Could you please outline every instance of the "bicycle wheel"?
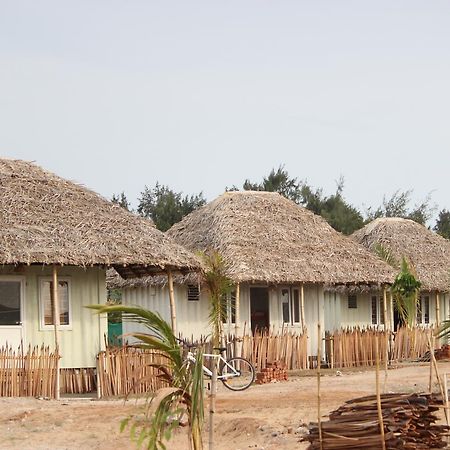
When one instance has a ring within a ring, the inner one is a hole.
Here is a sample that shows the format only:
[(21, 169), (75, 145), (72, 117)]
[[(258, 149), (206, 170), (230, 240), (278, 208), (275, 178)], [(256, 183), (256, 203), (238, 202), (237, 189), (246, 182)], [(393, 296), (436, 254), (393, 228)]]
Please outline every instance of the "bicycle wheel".
[(253, 383), (255, 376), (255, 370), (252, 364), (246, 359), (239, 357), (235, 357), (226, 361), (222, 366), (220, 370), (220, 375), (222, 383), (229, 389), (235, 391), (241, 391), (246, 389)]

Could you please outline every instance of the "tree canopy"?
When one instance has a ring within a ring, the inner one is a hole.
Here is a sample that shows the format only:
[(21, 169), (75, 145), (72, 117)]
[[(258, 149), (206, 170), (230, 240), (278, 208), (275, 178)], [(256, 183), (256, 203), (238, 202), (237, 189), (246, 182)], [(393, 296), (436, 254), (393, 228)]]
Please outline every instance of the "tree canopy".
[(202, 192), (198, 194), (188, 196), (188, 195), (183, 196), (182, 192), (176, 192), (172, 190), (166, 185), (162, 185), (157, 182), (153, 188), (145, 187), (139, 200), (137, 211), (141, 216), (152, 219), (157, 229), (162, 231), (166, 231), (174, 224), (180, 221), (183, 217), (199, 207), (204, 205), (206, 202)]

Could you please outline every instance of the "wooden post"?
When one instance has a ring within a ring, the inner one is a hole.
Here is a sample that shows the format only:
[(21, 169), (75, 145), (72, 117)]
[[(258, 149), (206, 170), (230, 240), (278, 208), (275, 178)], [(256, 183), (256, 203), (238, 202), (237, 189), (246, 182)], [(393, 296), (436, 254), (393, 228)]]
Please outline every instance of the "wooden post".
[(432, 393), (432, 387), (433, 369), (433, 359), (432, 354), (434, 357), (434, 347), (431, 339), (429, 335), (428, 338), (428, 342), (430, 354), (430, 363), (429, 382), (429, 392)]
[(384, 430), (384, 425), (381, 404), (381, 399), (379, 381), (379, 339), (376, 335), (375, 342), (375, 350), (376, 356), (375, 354), (376, 364), (376, 391), (377, 405), (378, 415), (380, 430), (381, 445), (383, 450), (386, 450)]
[(387, 306), (387, 289), (385, 284), (383, 287), (383, 313), (384, 329), (386, 330), (388, 329), (388, 325)]
[(318, 391), (317, 395), (318, 403), (318, 424), (319, 436), (320, 450), (324, 449), (323, 448), (322, 433), (321, 422), (321, 395), (320, 388), (321, 374), (320, 370), (321, 360), (321, 350), (322, 342), (321, 329), (321, 325), (319, 321), (318, 326), (318, 340), (317, 363), (317, 385)]
[(304, 284), (302, 283), (300, 287), (300, 292), (301, 310), (301, 319), (302, 333), (306, 332), (305, 331), (305, 316), (304, 297)]
[(59, 335), (60, 317), (60, 313), (58, 293), (58, 283), (57, 266), (53, 264), (52, 277), (52, 292), (51, 290), (53, 320), (54, 324), (54, 329), (55, 351), (57, 355), (56, 366), (56, 376), (55, 397), (56, 401), (60, 399), (60, 369), (59, 346)]
[[(440, 296), (438, 291), (436, 291), (436, 326), (439, 327), (441, 322), (440, 317)], [(438, 348), (441, 348), (440, 341), (439, 337), (437, 340)]]
[(395, 327), (394, 320), (394, 308), (392, 292), (390, 290), (389, 294), (390, 312), (390, 320), (391, 330), (393, 333)]
[(216, 403), (217, 369), (217, 364), (218, 360), (214, 357), (212, 360), (212, 372), (210, 388), (210, 397), (209, 420), (209, 450), (213, 450), (214, 446), (214, 419)]
[(240, 318), (240, 284), (238, 283), (236, 284), (235, 305), (235, 334), (234, 339), (235, 341), (234, 356), (239, 356), (238, 353), (239, 346), (238, 341), (239, 336)]
[(167, 270), (168, 278), (169, 296), (170, 304), (171, 322), (172, 330), (174, 335), (177, 336), (176, 317), (176, 309), (174, 295), (173, 279), (171, 270)]

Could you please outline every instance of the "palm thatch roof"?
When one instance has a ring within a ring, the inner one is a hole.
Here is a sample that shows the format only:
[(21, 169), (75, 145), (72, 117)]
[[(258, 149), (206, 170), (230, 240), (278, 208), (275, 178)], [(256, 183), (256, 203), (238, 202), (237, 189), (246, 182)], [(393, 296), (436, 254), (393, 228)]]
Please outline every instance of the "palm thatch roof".
[(378, 218), (371, 222), (361, 229), (355, 232), (351, 237), (356, 241), (374, 252), (379, 244), (399, 261), (404, 256), (411, 262), (424, 290), (435, 290), (445, 292), (450, 290), (450, 242), (444, 238), (423, 226), (409, 219), (397, 218)]
[(198, 268), (199, 264), (195, 256), (158, 230), (154, 226), (149, 220), (139, 217), (108, 201), (92, 191), (75, 183), (59, 177), (31, 163), (18, 160), (0, 159), (0, 264), (6, 265), (31, 264), (55, 264), (85, 266), (96, 265), (114, 266), (121, 276), (126, 278), (139, 276), (167, 269), (177, 270), (194, 269)]
[(246, 192), (227, 192), (208, 204), (194, 211), (172, 227), (167, 233), (172, 238), (192, 251), (206, 251), (214, 249), (222, 255), (227, 265), (228, 276), (236, 282), (293, 283), (301, 282), (308, 283), (342, 284), (359, 283), (376, 284), (393, 282), (394, 272), (390, 266), (350, 239), (337, 232), (322, 218), (276, 193), (244, 191)]

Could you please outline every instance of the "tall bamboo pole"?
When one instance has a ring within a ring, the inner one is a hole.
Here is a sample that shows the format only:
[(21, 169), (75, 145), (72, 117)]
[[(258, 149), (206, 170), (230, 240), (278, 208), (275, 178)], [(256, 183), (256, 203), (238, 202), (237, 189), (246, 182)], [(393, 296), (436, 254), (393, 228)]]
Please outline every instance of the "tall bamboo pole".
[(379, 340), (378, 335), (375, 340), (376, 375), (376, 392), (377, 404), (378, 416), (380, 431), (380, 435), (382, 450), (386, 450), (383, 418), (381, 404), (381, 399), (379, 381)]
[(300, 291), (301, 309), (301, 319), (302, 333), (306, 332), (305, 331), (305, 315), (304, 296), (304, 283), (302, 283), (300, 287)]
[(55, 396), (56, 400), (60, 400), (60, 369), (59, 346), (59, 335), (60, 317), (60, 313), (58, 293), (58, 281), (57, 266), (53, 264), (52, 277), (52, 292), (51, 292), (54, 328), (54, 333), (55, 347), (57, 356), (56, 363), (56, 377)]
[(323, 448), (322, 433), (321, 422), (321, 393), (320, 389), (321, 375), (320, 369), (321, 363), (321, 348), (322, 344), (321, 333), (321, 325), (319, 321), (318, 326), (318, 333), (317, 362), (317, 386), (318, 392), (317, 390), (318, 410), (318, 424), (319, 436), (320, 450), (324, 449)]
[(238, 341), (239, 336), (240, 318), (240, 284), (238, 283), (236, 284), (235, 305), (235, 342), (234, 355), (238, 357), (238, 350), (239, 346)]
[(174, 295), (173, 279), (171, 270), (167, 271), (168, 276), (169, 298), (170, 302), (171, 324), (173, 333), (176, 337), (177, 332), (176, 321), (176, 309)]
[[(440, 296), (438, 291), (436, 291), (436, 324), (438, 328), (440, 325), (441, 320), (440, 319)], [(438, 347), (439, 349), (441, 347), (440, 343), (440, 339), (438, 337), (437, 341)]]

